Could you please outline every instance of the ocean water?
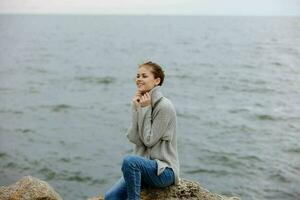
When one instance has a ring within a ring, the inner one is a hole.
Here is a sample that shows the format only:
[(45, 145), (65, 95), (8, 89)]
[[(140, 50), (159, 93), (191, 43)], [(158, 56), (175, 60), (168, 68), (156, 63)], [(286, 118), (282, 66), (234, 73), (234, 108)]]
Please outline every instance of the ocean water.
[(149, 60), (159, 63), (165, 68), (166, 76), (163, 92), (175, 105), (178, 118), (177, 139), (182, 178), (198, 181), (209, 190), (221, 194), (239, 196), (244, 200), (300, 200), (300, 17), (227, 17), (183, 16), (127, 16), (33, 15), (0, 15), (0, 185), (7, 185), (16, 181), (26, 175), (31, 175), (47, 181), (66, 199), (84, 199), (103, 193), (110, 188), (121, 175), (122, 158), (132, 152), (133, 145), (127, 141), (125, 134), (130, 122), (130, 101), (136, 89), (134, 82), (137, 65)]

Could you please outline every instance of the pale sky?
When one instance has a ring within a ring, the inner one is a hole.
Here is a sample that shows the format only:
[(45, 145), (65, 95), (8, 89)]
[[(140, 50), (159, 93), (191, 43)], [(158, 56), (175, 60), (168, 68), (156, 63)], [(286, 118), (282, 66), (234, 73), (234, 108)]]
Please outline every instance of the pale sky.
[(300, 16), (300, 0), (0, 0), (0, 13), (22, 13), (63, 14), (135, 14), (158, 15), (292, 15)]

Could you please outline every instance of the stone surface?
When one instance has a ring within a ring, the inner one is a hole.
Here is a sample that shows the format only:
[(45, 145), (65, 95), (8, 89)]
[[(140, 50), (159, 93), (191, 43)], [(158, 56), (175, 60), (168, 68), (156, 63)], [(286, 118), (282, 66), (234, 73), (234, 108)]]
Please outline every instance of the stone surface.
[(53, 188), (46, 182), (30, 176), (25, 176), (17, 182), (11, 185), (7, 186), (1, 186), (0, 189), (0, 200), (62, 200), (62, 199), (59, 194), (55, 192)]
[[(201, 186), (199, 183), (183, 179), (181, 179), (179, 185), (176, 186), (174, 185), (164, 188), (142, 188), (141, 195), (141, 200), (240, 200), (240, 198), (234, 197), (227, 197), (223, 196), (210, 192)], [(11, 185), (6, 187), (4, 186), (0, 187), (0, 200), (62, 200), (59, 194), (55, 192), (53, 188), (46, 182), (30, 176), (26, 176), (21, 179), (17, 182)], [(89, 200), (103, 200), (105, 199), (101, 196), (88, 199)]]
[[(200, 184), (196, 182), (190, 181), (183, 179), (182, 178), (178, 186), (173, 185), (165, 188), (143, 188), (141, 192), (141, 200), (240, 200), (240, 198), (236, 197), (227, 197), (223, 196), (210, 192), (204, 188), (200, 186)], [(105, 199), (101, 196), (97, 197), (95, 197), (87, 200), (101, 200)]]

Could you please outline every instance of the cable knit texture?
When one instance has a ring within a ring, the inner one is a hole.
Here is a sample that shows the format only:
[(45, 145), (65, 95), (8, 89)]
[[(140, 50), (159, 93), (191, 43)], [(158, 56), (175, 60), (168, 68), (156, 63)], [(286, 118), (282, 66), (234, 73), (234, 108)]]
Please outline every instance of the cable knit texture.
[(179, 163), (177, 150), (176, 129), (176, 112), (174, 107), (171, 101), (162, 95), (161, 86), (156, 86), (150, 91), (151, 99), (151, 105), (135, 108), (135, 106), (132, 102), (132, 120), (130, 128), (128, 130), (126, 135), (129, 140), (130, 141), (135, 144), (135, 154), (142, 156), (147, 158), (156, 160), (158, 167), (157, 171), (157, 175), (160, 175), (167, 166), (173, 169), (175, 176), (175, 185), (178, 185), (180, 180), (179, 175), (180, 168)]

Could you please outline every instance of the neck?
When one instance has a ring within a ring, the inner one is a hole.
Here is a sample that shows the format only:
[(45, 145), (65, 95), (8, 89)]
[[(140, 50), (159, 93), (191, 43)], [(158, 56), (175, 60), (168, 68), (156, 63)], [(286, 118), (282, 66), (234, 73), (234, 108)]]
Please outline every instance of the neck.
[(143, 95), (148, 92), (150, 92), (156, 87), (158, 86), (156, 86), (151, 89), (147, 91), (141, 91), (142, 96)]

